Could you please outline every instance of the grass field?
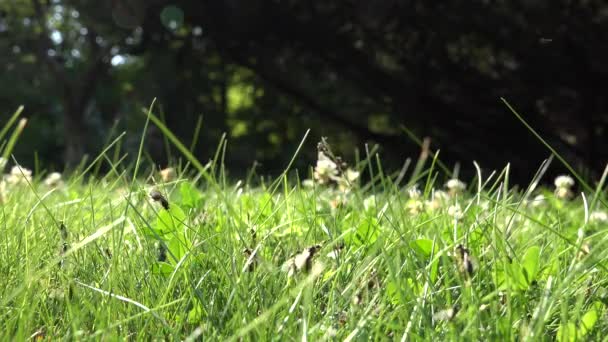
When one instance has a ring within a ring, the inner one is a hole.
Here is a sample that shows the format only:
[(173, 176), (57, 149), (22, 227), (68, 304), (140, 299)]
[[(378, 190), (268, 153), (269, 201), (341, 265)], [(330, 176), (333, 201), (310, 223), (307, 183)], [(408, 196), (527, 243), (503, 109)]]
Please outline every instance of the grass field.
[[(329, 145), (320, 143), (319, 161), (302, 180), (289, 170), (272, 181), (253, 176), (243, 181), (227, 181), (220, 152), (211, 163), (202, 166), (165, 130), (167, 136), (183, 153), (183, 163), (172, 170), (157, 171), (145, 167), (141, 150), (136, 164), (122, 165), (118, 144), (112, 142), (96, 159), (84, 164), (70, 176), (31, 174), (21, 168), (8, 168), (0, 186), (0, 340), (120, 339), (300, 341), (347, 340), (600, 340), (606, 336), (608, 218), (605, 213), (604, 179), (592, 187), (566, 176), (555, 180), (556, 188), (539, 186), (547, 167), (544, 163), (528, 188), (509, 187), (509, 167), (495, 172), (478, 170), (478, 176), (463, 183), (451, 170), (446, 170), (428, 150), (420, 160), (395, 173), (385, 173), (373, 151), (349, 167), (331, 153)], [(112, 170), (101, 176), (96, 171), (103, 162)], [(3, 150), (8, 157), (15, 132)]]

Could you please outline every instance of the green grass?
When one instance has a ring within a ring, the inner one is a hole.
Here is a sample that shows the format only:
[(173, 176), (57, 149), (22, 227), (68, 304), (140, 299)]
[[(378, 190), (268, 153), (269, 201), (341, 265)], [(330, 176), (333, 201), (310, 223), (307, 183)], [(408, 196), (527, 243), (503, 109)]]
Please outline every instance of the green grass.
[[(599, 340), (607, 335), (606, 306), (608, 223), (590, 219), (590, 213), (605, 210), (603, 186), (571, 199), (557, 199), (552, 189), (537, 186), (549, 164), (543, 165), (527, 190), (509, 188), (509, 167), (494, 173), (479, 173), (464, 191), (439, 199), (448, 175), (435, 168), (437, 157), (419, 162), (413, 171), (403, 170), (393, 175), (382, 169), (379, 157), (372, 153), (356, 167), (369, 182), (350, 184), (346, 193), (334, 186), (317, 184), (306, 189), (289, 168), (273, 181), (229, 182), (221, 162), (226, 144), (222, 143), (213, 163), (202, 166), (172, 134), (166, 136), (187, 159), (173, 180), (162, 183), (159, 173), (146, 166), (141, 149), (136, 165), (123, 165), (112, 144), (90, 163), (64, 180), (65, 186), (48, 187), (37, 174), (31, 181), (14, 185), (6, 184), (0, 217), (0, 340), (23, 340), (31, 338), (87, 340), (91, 339), (250, 340), (475, 340)], [(314, 254), (308, 264), (289, 275), (289, 260), (301, 252)], [(112, 170), (104, 175), (90, 176), (103, 162)], [(416, 183), (421, 190), (420, 199), (408, 190)], [(542, 205), (532, 200), (538, 193), (546, 196)], [(160, 197), (166, 198), (169, 209), (162, 208)], [(162, 127), (162, 122), (150, 115), (151, 122)], [(149, 196), (153, 189), (157, 190), (156, 201)], [(463, 214), (453, 216), (457, 204)], [(314, 148), (312, 142), (299, 148)]]

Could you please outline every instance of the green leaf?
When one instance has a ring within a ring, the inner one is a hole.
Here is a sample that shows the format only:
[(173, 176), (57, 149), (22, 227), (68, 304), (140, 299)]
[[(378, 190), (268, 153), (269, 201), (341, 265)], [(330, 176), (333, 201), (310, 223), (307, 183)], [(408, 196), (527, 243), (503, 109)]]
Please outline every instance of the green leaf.
[(203, 318), (203, 312), (200, 306), (201, 305), (195, 304), (193, 308), (189, 311), (187, 321), (191, 324), (198, 324)]
[(183, 182), (180, 186), (179, 190), (181, 197), (181, 204), (189, 208), (198, 208), (202, 204), (203, 200), (203, 196), (201, 192), (193, 185), (189, 182)]
[(567, 341), (569, 342), (578, 340), (576, 334), (577, 336), (577, 330), (575, 324), (571, 322), (569, 322), (565, 325), (561, 324), (558, 329), (557, 334), (557, 341), (563, 342)]
[(433, 240), (427, 239), (418, 239), (411, 242), (410, 243), (410, 247), (412, 248), (418, 253), (425, 257), (430, 257), (433, 253)]
[(156, 230), (157, 234), (161, 236), (161, 238), (169, 234), (176, 232), (182, 232), (184, 227), (184, 223), (186, 219), (186, 215), (181, 208), (174, 204), (172, 204), (168, 210), (163, 210), (159, 211), (156, 222), (153, 228)]
[(167, 276), (168, 276), (173, 272), (174, 268), (173, 266), (166, 262), (158, 262), (153, 264), (152, 265), (152, 274)]
[(380, 227), (376, 218), (371, 217), (365, 219), (358, 225), (356, 230), (349, 234), (345, 236), (345, 242), (350, 244), (359, 245), (371, 245), (378, 239)]
[(579, 333), (580, 337), (584, 337), (588, 332), (592, 330), (597, 321), (599, 315), (598, 312), (601, 308), (601, 303), (595, 303), (590, 310), (585, 313), (581, 319), (581, 323), (579, 327)]
[(522, 264), (524, 275), (526, 279), (528, 285), (532, 283), (532, 281), (536, 278), (539, 268), (540, 252), (540, 248), (537, 246), (533, 246), (528, 249), (524, 255), (522, 259)]
[(519, 263), (513, 262), (512, 264), (508, 264), (506, 268), (506, 274), (509, 279), (510, 283), (512, 289), (517, 290), (525, 290), (529, 287), (529, 283), (528, 283), (522, 267)]
[(583, 338), (592, 330), (596, 323), (598, 319), (603, 306), (600, 302), (597, 302), (592, 305), (592, 308), (585, 313), (581, 319), (580, 323), (577, 328), (574, 322), (569, 322), (565, 325), (562, 324), (558, 329), (557, 336), (557, 341), (577, 341), (584, 340)]
[(393, 305), (397, 305), (401, 304), (401, 295), (397, 285), (394, 281), (389, 281), (386, 285), (386, 290), (390, 301)]
[(177, 264), (185, 254), (189, 251), (192, 246), (191, 242), (187, 239), (183, 233), (182, 234), (178, 233), (173, 236), (167, 243), (167, 250), (171, 253), (168, 257), (168, 261), (172, 264)]
[[(418, 239), (413, 241), (409, 244), (411, 248), (424, 258), (427, 259), (436, 254), (438, 249), (436, 245), (433, 247), (434, 241), (429, 239)], [(438, 271), (439, 260), (440, 259), (436, 258), (432, 263), (430, 270), (430, 279), (432, 283), (437, 279)]]

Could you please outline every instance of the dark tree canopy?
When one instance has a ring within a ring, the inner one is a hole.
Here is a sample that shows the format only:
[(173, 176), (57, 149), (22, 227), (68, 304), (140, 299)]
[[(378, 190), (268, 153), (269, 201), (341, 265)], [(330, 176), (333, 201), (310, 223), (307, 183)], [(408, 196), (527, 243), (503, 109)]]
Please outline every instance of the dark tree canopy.
[[(379, 143), (384, 161), (398, 166), (406, 157), (416, 157), (418, 148), (404, 133), (404, 127), (421, 137), (428, 135), (447, 163), (477, 161), (488, 168), (500, 168), (510, 161), (515, 176), (525, 181), (549, 153), (499, 100), (505, 97), (550, 144), (577, 167), (600, 173), (608, 158), (608, 140), (603, 137), (608, 121), (606, 86), (608, 82), (608, 4), (604, 1), (398, 1), (330, 1), (320, 2), (279, 0), (175, 1), (114, 0), (109, 2), (57, 0), (9, 0), (0, 4), (0, 43), (2, 67), (0, 105), (4, 118), (21, 103), (32, 118), (28, 143), (19, 150), (20, 155), (30, 159), (34, 148), (44, 160), (57, 163), (77, 161), (84, 153), (94, 151), (114, 126), (134, 133), (124, 148), (135, 147), (143, 118), (140, 111), (156, 96), (168, 125), (186, 142), (190, 142), (198, 116), (203, 115), (202, 139), (196, 150), (202, 160), (210, 157), (221, 134), (227, 131), (229, 142), (228, 163), (242, 169), (258, 159), (269, 173), (284, 166), (307, 128), (312, 128), (312, 140), (326, 134), (345, 155), (367, 142)], [(150, 155), (161, 164), (167, 162), (161, 135), (152, 131), (149, 144)], [(315, 158), (312, 147), (306, 156)]]

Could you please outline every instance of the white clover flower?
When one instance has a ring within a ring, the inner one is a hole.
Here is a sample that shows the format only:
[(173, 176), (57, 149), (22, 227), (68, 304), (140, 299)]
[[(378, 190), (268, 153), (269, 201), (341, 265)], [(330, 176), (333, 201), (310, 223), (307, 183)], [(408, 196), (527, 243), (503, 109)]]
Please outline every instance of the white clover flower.
[(414, 199), (419, 199), (421, 196), (422, 195), (420, 190), (418, 189), (417, 185), (415, 185), (408, 189), (408, 192), (409, 198)]
[(555, 187), (558, 188), (565, 188), (570, 189), (575, 183), (573, 178), (567, 175), (559, 175), (554, 181)]
[(540, 194), (536, 196), (535, 196), (531, 202), (531, 206), (534, 207), (540, 207), (545, 205), (546, 203), (546, 199), (544, 195)]
[(57, 172), (52, 172), (45, 178), (44, 183), (46, 186), (51, 187), (59, 187), (63, 185), (63, 182), (61, 173)]
[(571, 176), (565, 175), (561, 175), (555, 178), (554, 183), (556, 187), (555, 192), (556, 197), (560, 199), (568, 199), (574, 196), (572, 192), (570, 188), (574, 185), (574, 181)]
[(590, 214), (589, 219), (591, 222), (595, 222), (602, 223), (608, 222), (608, 213), (607, 213), (604, 211), (595, 211)]
[(6, 200), (7, 193), (6, 186), (7, 188), (6, 182), (2, 179), (0, 179), (0, 204), (4, 203)]
[(364, 208), (366, 211), (370, 209), (375, 207), (377, 199), (375, 195), (371, 195), (364, 199), (363, 204)]
[(169, 167), (159, 171), (159, 173), (163, 182), (168, 182), (174, 180), (176, 176), (176, 172), (174, 168)]
[(360, 176), (360, 172), (353, 170), (350, 168), (348, 168), (345, 172), (344, 177), (351, 183), (356, 181), (359, 177)]
[(453, 204), (455, 205), (450, 206), (447, 211), (449, 216), (453, 217), (455, 219), (459, 219), (463, 217), (463, 213), (459, 205), (457, 204)]
[(563, 187), (557, 187), (555, 190), (555, 196), (560, 199), (568, 199), (573, 197), (573, 193), (572, 192), (569, 188)]
[(338, 183), (338, 188), (342, 191), (347, 191), (354, 186), (354, 182), (359, 178), (360, 174), (358, 171), (355, 171), (349, 168), (348, 168), (341, 177), (335, 178), (336, 177), (332, 178)]
[(447, 187), (451, 196), (458, 194), (462, 192), (466, 189), (466, 183), (463, 182), (458, 179), (454, 178), (455, 179), (451, 179), (446, 183), (446, 187)]
[(488, 211), (490, 208), (490, 202), (486, 200), (484, 200), (480, 202), (479, 207), (484, 211)]
[(302, 186), (305, 188), (313, 188), (314, 186), (314, 181), (311, 179), (306, 179), (302, 181)]
[(32, 174), (31, 170), (24, 168), (20, 166), (17, 165), (12, 167), (11, 172), (6, 177), (6, 182), (10, 185), (18, 185), (16, 184), (31, 182), (32, 179), (31, 174)]
[(435, 190), (432, 195), (434, 199), (436, 199), (440, 201), (445, 201), (449, 200), (449, 196), (445, 191), (439, 190)]
[(330, 206), (332, 210), (334, 210), (344, 206), (347, 204), (347, 198), (344, 196), (340, 195), (336, 195), (334, 198), (329, 201)]
[(442, 203), (440, 201), (436, 200), (429, 200), (425, 201), (425, 206), (428, 210), (433, 211), (438, 209), (441, 208)]
[(445, 192), (441, 190), (434, 190), (431, 195), (431, 199), (425, 202), (425, 205), (429, 210), (433, 211), (438, 209), (444, 206), (444, 204), (448, 201), (449, 197), (449, 195)]
[(323, 153), (319, 151), (317, 163), (313, 175), (314, 179), (320, 184), (327, 184), (337, 176), (338, 172), (337, 166), (335, 162), (334, 162)]
[(422, 201), (416, 200), (411, 200), (407, 202), (406, 207), (407, 208), (409, 213), (413, 215), (417, 215), (421, 213), (424, 209), (424, 204)]

